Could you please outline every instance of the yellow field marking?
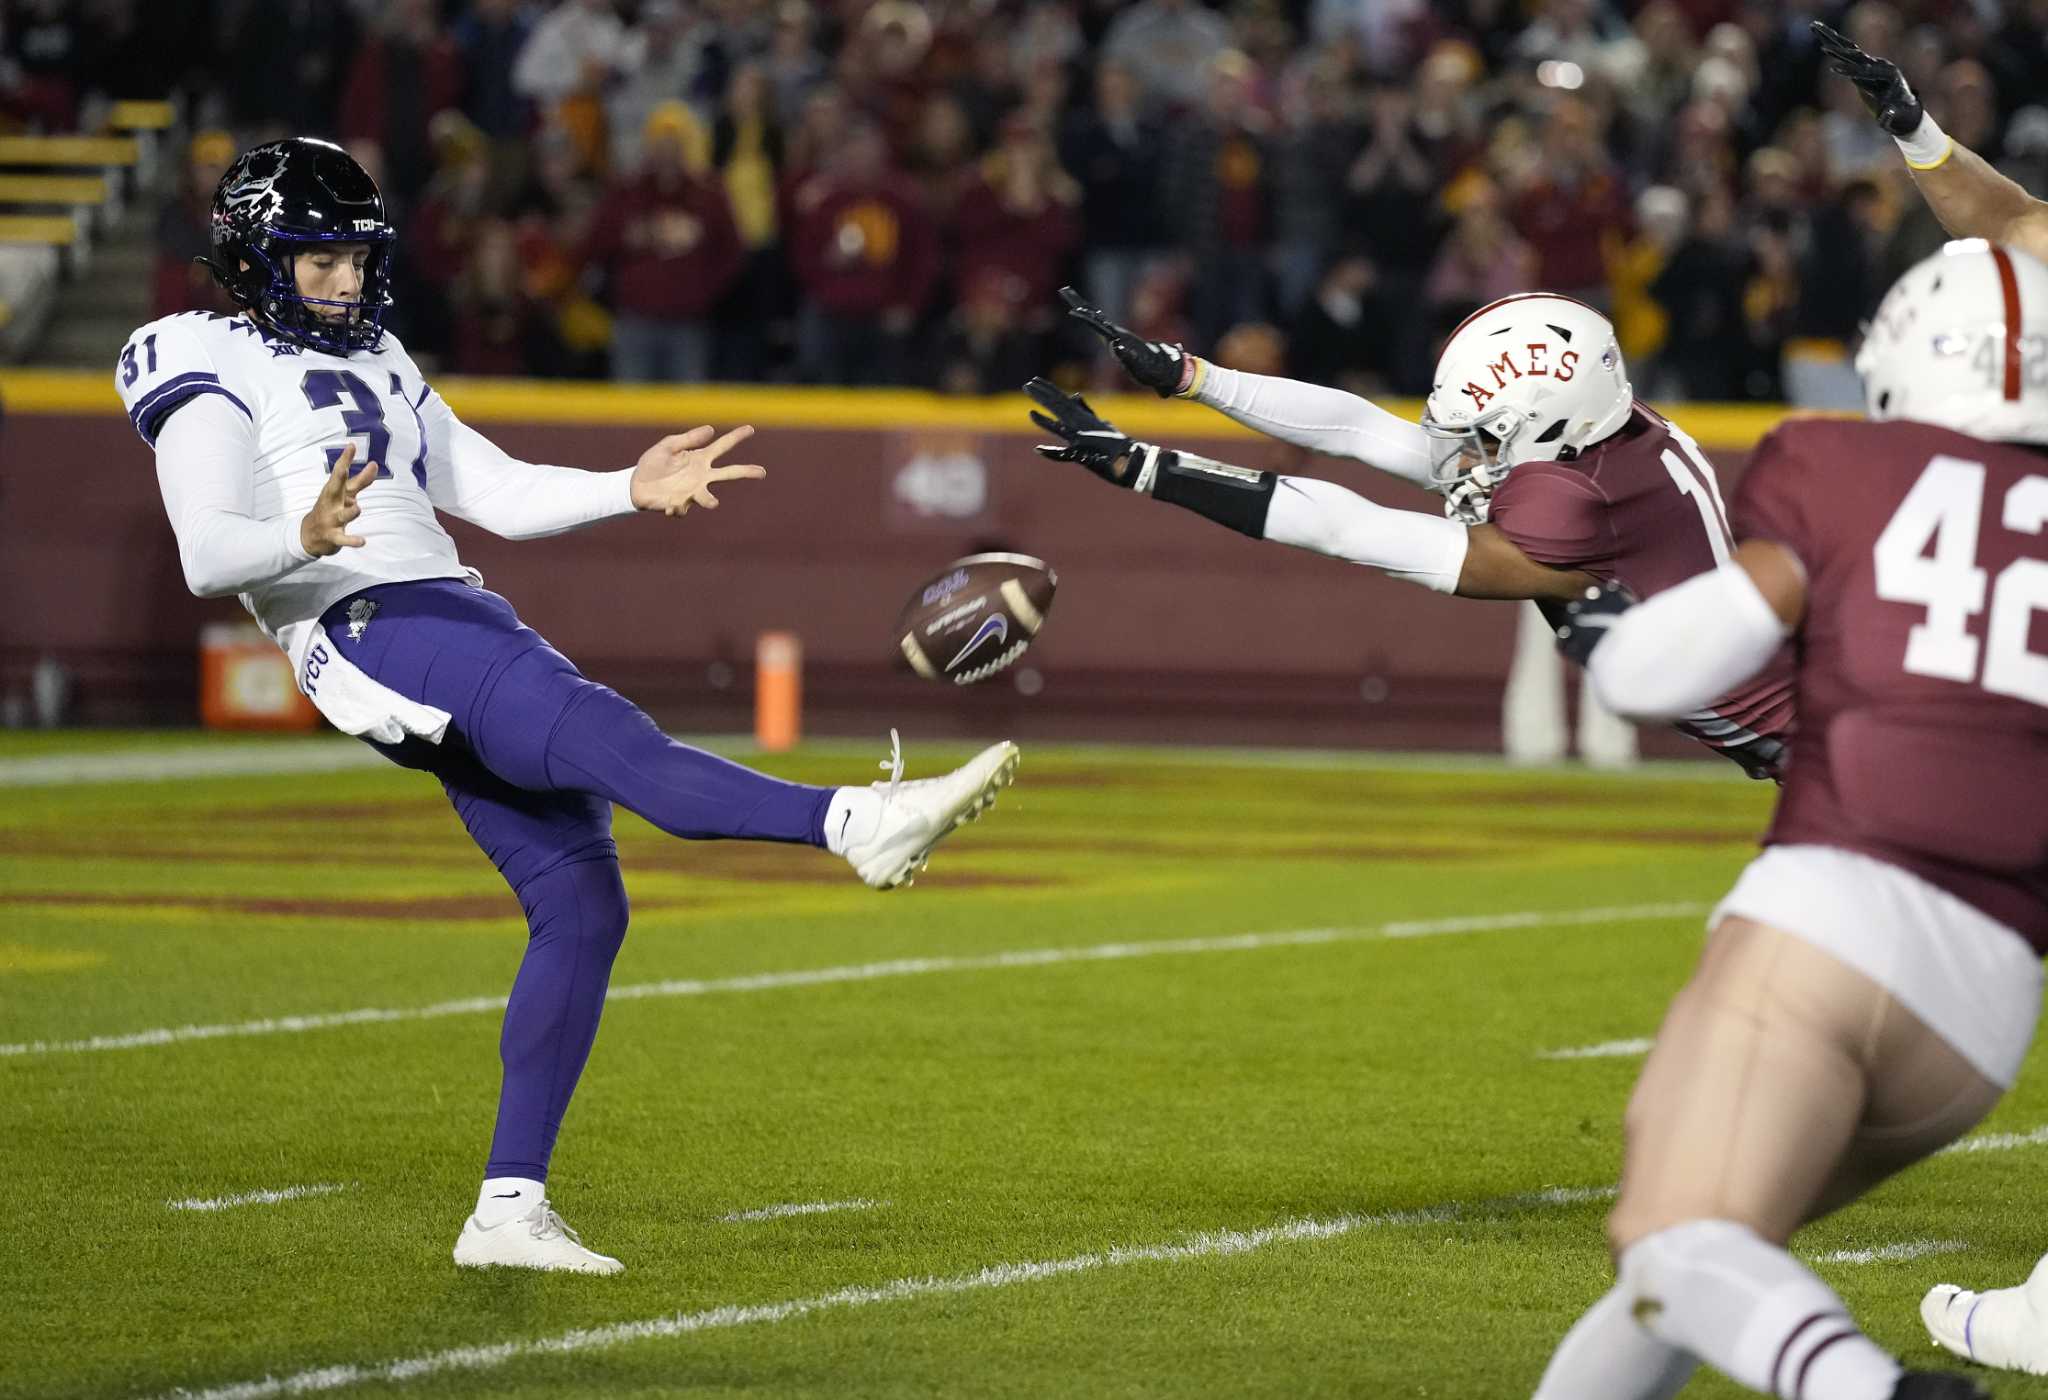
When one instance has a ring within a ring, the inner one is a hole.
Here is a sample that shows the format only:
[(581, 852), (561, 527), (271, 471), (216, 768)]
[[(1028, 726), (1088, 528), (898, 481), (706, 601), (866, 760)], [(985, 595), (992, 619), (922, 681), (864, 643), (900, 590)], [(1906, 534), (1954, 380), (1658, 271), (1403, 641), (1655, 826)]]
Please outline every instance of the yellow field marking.
[(109, 961), (106, 954), (92, 951), (48, 949), (19, 944), (0, 944), (0, 975), (74, 972), (100, 966)]

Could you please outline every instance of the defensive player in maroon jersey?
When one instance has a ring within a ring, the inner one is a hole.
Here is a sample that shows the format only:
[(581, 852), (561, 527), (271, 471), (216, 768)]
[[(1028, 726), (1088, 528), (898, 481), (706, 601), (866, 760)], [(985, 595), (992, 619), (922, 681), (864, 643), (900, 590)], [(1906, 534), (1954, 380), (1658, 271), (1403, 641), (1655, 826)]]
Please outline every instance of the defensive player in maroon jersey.
[[(1739, 547), (1730, 562), (1636, 607), (1610, 589), (1572, 606), (1563, 635), (1608, 705), (1631, 718), (1662, 718), (1743, 682), (1794, 642), (1800, 723), (1765, 846), (1715, 912), (1701, 966), (1670, 1008), (1630, 1105), (1621, 1196), (1608, 1223), (1619, 1282), (1569, 1333), (1537, 1392), (1541, 1400), (1640, 1400), (1672, 1395), (1700, 1359), (1754, 1390), (1794, 1400), (1932, 1400), (1981, 1394), (1965, 1377), (1910, 1374), (1855, 1327), (1838, 1297), (1782, 1248), (1792, 1232), (1954, 1140), (1984, 1115), (2019, 1073), (2039, 1016), (2048, 913), (2048, 650), (2035, 649), (2048, 607), (2048, 266), (1995, 244), (1955, 242), (1909, 271), (1886, 295), (1858, 357), (1872, 422), (1793, 421), (1764, 439), (1734, 501)], [(1952, 1292), (1924, 1309), (1938, 1340), (1992, 1361), (2041, 1344), (2038, 1315)]]
[[(1968, 148), (1950, 138), (1928, 114), (1895, 62), (1870, 54), (1824, 24), (1813, 23), (1831, 69), (1853, 82), (1879, 125), (1895, 138), (1915, 183), (1945, 228), (1957, 238), (1986, 238), (2048, 262), (2048, 202), (2035, 197)], [(1935, 1340), (1946, 1348), (1990, 1364), (2037, 1374), (2048, 1374), (2048, 1257), (2043, 1258), (2024, 1285), (1978, 1293), (1939, 1283), (1922, 1300), (1922, 1314)]]
[[(1614, 581), (1648, 597), (1727, 559), (1732, 543), (1713, 469), (1690, 436), (1634, 397), (1610, 321), (1568, 296), (1539, 292), (1508, 297), (1475, 311), (1447, 340), (1421, 424), (1411, 423), (1355, 395), (1294, 381), (1232, 371), (1114, 325), (1069, 289), (1062, 292), (1074, 314), (1105, 338), (1132, 376), (1164, 396), (1194, 398), (1259, 431), (1326, 454), (1359, 460), (1444, 495), (1444, 516), (1385, 508), (1327, 480), (1255, 471), (1132, 440), (1045, 379), (1025, 388), (1044, 411), (1032, 419), (1063, 440), (1040, 453), (1081, 464), (1110, 483), (1183, 506), (1242, 533), (1361, 563), (1438, 591), (1472, 598), (1534, 600), (1555, 626), (1564, 605), (1591, 584)], [(1789, 654), (1752, 680), (1676, 719), (1677, 728), (1735, 761), (1754, 777), (1777, 776), (1792, 709)]]

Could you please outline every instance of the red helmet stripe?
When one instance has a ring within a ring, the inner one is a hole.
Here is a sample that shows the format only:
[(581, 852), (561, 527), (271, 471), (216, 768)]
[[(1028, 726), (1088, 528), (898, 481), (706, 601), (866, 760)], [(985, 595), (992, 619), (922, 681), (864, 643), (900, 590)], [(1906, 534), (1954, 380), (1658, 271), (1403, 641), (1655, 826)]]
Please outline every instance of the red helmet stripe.
[(2004, 316), (2004, 369), (2003, 396), (2008, 402), (2020, 399), (2021, 379), (2020, 336), (2021, 328), (2021, 311), (2016, 274), (2010, 256), (2004, 248), (1994, 244), (1990, 248), (1998, 273), (2003, 300)]

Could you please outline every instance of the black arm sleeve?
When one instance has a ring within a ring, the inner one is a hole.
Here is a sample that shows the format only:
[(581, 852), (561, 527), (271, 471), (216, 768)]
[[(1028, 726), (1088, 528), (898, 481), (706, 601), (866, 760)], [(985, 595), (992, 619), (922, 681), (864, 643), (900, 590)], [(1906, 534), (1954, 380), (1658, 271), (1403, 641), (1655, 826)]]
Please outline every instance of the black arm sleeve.
[(1183, 452), (1162, 451), (1158, 473), (1151, 492), (1156, 499), (1180, 506), (1254, 539), (1264, 539), (1267, 518), (1278, 479), (1277, 473), (1254, 471)]

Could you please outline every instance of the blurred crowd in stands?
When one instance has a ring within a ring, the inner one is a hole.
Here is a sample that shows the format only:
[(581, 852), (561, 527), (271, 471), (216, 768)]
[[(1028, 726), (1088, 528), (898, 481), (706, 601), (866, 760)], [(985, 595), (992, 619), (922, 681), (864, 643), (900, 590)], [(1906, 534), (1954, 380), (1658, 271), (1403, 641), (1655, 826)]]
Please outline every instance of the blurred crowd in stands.
[(1235, 365), (1376, 392), (1423, 392), (1440, 338), (1474, 305), (1532, 286), (1567, 291), (1613, 314), (1640, 393), (1658, 397), (1856, 403), (1848, 354), (1887, 281), (1943, 238), (1850, 86), (1823, 73), (1807, 22), (1822, 17), (1901, 65), (1946, 129), (2037, 193), (2048, 188), (2047, 0), (1196, 0), (0, 0), (0, 125), (69, 130), (90, 96), (183, 96), (192, 131), (180, 189), (162, 210), (159, 310), (213, 305), (199, 254), (212, 187), (237, 147), (287, 132), (332, 135), (378, 175), (402, 235), (394, 324), (419, 358), (446, 371), (655, 381), (760, 380), (1006, 391), (1050, 363), (1091, 356), (1063, 323), (1055, 289), (1072, 279), (1117, 318)]

